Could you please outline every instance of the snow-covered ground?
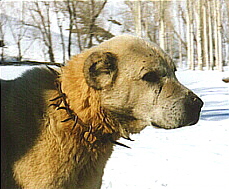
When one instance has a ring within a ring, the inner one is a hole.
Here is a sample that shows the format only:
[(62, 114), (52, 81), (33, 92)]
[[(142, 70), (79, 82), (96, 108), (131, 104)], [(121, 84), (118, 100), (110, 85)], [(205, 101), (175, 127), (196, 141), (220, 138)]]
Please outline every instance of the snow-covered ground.
[[(149, 127), (144, 130), (139, 134), (132, 136), (133, 142), (124, 140), (119, 140), (123, 143), (131, 147), (131, 149), (116, 146), (112, 155), (106, 166), (103, 181), (102, 189), (229, 189), (229, 84), (222, 82), (222, 77), (229, 77), (229, 71), (224, 72), (212, 71), (193, 71), (183, 70), (177, 72), (177, 76), (182, 83), (200, 96), (205, 103), (202, 112), (200, 120), (196, 125), (173, 130), (166, 130)], [(28, 67), (1, 66), (1, 78), (7, 79), (11, 79), (15, 77)]]

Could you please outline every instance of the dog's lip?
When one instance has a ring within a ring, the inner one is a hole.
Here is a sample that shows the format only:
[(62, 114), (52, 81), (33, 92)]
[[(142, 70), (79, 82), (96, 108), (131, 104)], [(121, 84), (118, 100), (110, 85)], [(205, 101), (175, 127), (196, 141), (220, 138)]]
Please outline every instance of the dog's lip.
[(151, 122), (151, 124), (154, 128), (159, 129), (163, 129), (167, 130), (176, 129), (186, 126), (189, 126), (187, 125), (178, 125), (174, 127), (169, 126), (171, 127), (164, 127), (159, 125), (154, 122)]
[(154, 122), (151, 122), (151, 125), (156, 128), (159, 129), (165, 129), (165, 128), (159, 125)]
[(184, 125), (178, 125), (174, 127), (165, 127), (161, 126), (154, 122), (151, 122), (151, 126), (152, 126), (157, 129), (164, 129), (168, 130), (175, 129), (187, 126), (191, 126), (197, 123), (198, 121), (199, 120), (194, 120), (192, 121), (191, 121), (188, 123)]

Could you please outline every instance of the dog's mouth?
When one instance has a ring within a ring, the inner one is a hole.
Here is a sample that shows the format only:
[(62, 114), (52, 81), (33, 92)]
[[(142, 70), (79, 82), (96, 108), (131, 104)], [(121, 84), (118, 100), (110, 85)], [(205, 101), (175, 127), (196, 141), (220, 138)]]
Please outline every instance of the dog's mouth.
[(159, 125), (154, 122), (151, 122), (151, 126), (152, 126), (158, 129), (163, 129), (163, 127)]
[(182, 127), (189, 126), (196, 124), (198, 122), (199, 118), (196, 119), (192, 120), (191, 120), (188, 122), (176, 125), (170, 126), (172, 125), (166, 125), (164, 126), (160, 125), (155, 122), (151, 122), (151, 124), (154, 128), (159, 129), (167, 129), (165, 130), (173, 129), (177, 129)]
[(181, 127), (183, 126), (175, 126), (177, 127), (167, 126), (168, 125), (164, 126), (158, 125), (157, 123), (153, 122), (151, 122), (151, 124), (154, 128), (159, 129), (167, 129), (165, 130), (175, 129)]
[(182, 125), (172, 126), (168, 125), (164, 126), (159, 125), (153, 122), (151, 122), (151, 124), (154, 128), (159, 129), (171, 130), (172, 129), (176, 129), (186, 126), (190, 126), (188, 125)]

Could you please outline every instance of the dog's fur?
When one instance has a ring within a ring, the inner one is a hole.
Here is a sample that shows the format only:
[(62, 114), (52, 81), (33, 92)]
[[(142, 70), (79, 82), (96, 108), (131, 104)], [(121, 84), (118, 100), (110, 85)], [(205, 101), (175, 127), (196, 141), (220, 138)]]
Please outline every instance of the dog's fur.
[[(125, 35), (116, 37), (73, 57), (60, 71), (60, 77), (56, 76), (53, 72), (45, 68), (38, 68), (28, 71), (16, 80), (1, 82), (2, 96), (2, 188), (10, 188), (41, 189), (69, 189), (73, 188), (88, 189), (97, 189), (101, 187), (103, 172), (106, 162), (111, 155), (114, 143), (121, 137), (128, 138), (130, 133), (139, 132), (148, 125), (169, 129), (194, 124), (198, 121), (200, 110), (203, 104), (201, 100), (192, 92), (179, 83), (174, 74), (175, 66), (171, 59), (158, 47), (154, 44), (150, 44), (134, 36)], [(59, 92), (54, 84), (56, 80), (61, 85), (62, 91), (65, 95), (68, 107), (85, 125), (79, 123), (74, 126), (74, 120), (62, 122), (70, 116), (64, 108), (57, 108), (67, 106), (59, 99), (55, 99)], [(57, 106), (49, 105), (53, 103), (59, 104)]]

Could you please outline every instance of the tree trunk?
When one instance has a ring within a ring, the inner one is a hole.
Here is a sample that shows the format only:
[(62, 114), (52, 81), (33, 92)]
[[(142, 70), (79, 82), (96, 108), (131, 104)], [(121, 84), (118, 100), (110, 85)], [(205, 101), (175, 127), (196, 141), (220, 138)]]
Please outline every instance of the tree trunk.
[[(62, 56), (63, 54), (62, 59), (62, 60), (64, 64), (66, 60), (65, 53), (65, 44), (63, 30), (63, 26), (61, 20), (60, 16), (59, 18), (58, 10), (55, 11), (57, 19), (57, 24), (59, 29), (61, 40), (62, 52)], [(57, 6), (56, 1), (54, 1), (55, 9), (57, 9)]]
[(194, 70), (195, 70), (194, 57), (194, 37), (193, 20), (192, 1), (190, 0), (188, 0), (186, 1), (187, 5), (187, 47), (188, 57), (188, 61), (189, 69)]
[(141, 17), (141, 2), (140, 0), (136, 0), (135, 2), (134, 0), (135, 8), (134, 6), (135, 11), (134, 9), (135, 13), (135, 26), (136, 34), (138, 37), (142, 37), (142, 32)]
[[(179, 40), (179, 64), (181, 68), (183, 67), (182, 58), (182, 41), (180, 37)], [(181, 26), (181, 19), (180, 14), (178, 14), (178, 19), (179, 31), (180, 35), (182, 32), (181, 29), (182, 31)], [(181, 7), (179, 7), (179, 9), (178, 13), (180, 13)]]
[[(40, 32), (42, 36), (44, 44), (48, 49), (48, 54), (50, 62), (55, 62), (53, 47), (52, 40), (51, 26), (50, 15), (50, 3), (48, 2), (33, 2), (36, 8), (35, 9), (31, 9), (31, 15), (33, 19), (33, 23), (29, 26), (32, 26), (38, 29), (39, 29)], [(40, 4), (42, 4), (45, 6), (46, 10), (46, 15), (40, 6)], [(37, 13), (38, 15), (38, 19), (33, 13), (33, 11)]]
[(95, 2), (94, 0), (90, 0), (90, 6), (91, 4), (90, 9), (90, 15), (89, 13), (90, 17), (89, 32), (88, 31), (89, 35), (89, 42), (87, 48), (91, 48), (93, 45), (93, 40), (92, 42), (94, 34), (93, 30), (95, 23), (96, 18), (95, 17), (95, 12), (94, 8), (95, 6)]
[(202, 13), (201, 8), (202, 4), (201, 1), (197, 1), (197, 8), (198, 10), (196, 14), (197, 26), (197, 52), (198, 68), (199, 70), (203, 70), (203, 61), (202, 46)]
[(83, 50), (81, 38), (81, 33), (79, 31), (78, 22), (78, 18), (76, 13), (78, 12), (76, 11), (74, 11), (78, 5), (79, 1), (75, 1), (73, 2), (72, 3), (72, 7), (73, 11), (72, 12), (74, 23), (75, 29), (79, 32), (75, 33), (77, 34), (77, 39), (78, 45), (80, 52)]
[(191, 35), (190, 34), (190, 21), (191, 23), (190, 18), (190, 9), (189, 2), (190, 1), (186, 0), (186, 7), (187, 5), (186, 12), (186, 18), (187, 22), (186, 29), (187, 33), (186, 31), (187, 45), (187, 63), (189, 66), (189, 70), (190, 68), (190, 64), (191, 66), (190, 62), (191, 56), (190, 51), (191, 53), (190, 48), (191, 43), (190, 39)]
[(208, 24), (207, 19), (207, 1), (205, 0), (204, 4), (203, 5), (203, 33), (204, 39), (203, 37), (204, 41), (204, 58), (206, 66), (206, 68), (208, 71), (210, 67), (209, 64), (209, 56), (208, 43), (208, 39), (207, 24)]
[(90, 0), (90, 16), (91, 14), (90, 19), (89, 28), (88, 32), (89, 36), (89, 40), (87, 48), (91, 48), (94, 44), (93, 43), (93, 39), (95, 35), (95, 30), (96, 20), (99, 16), (101, 12), (104, 8), (107, 2), (107, 0), (104, 0), (102, 4), (97, 11), (95, 4), (97, 2), (94, 0)]
[(71, 9), (70, 0), (69, 0), (65, 3), (67, 3), (67, 5), (69, 16), (69, 26), (68, 41), (68, 51), (67, 49), (68, 53), (68, 57), (70, 60), (71, 54), (71, 50), (72, 40), (72, 36), (73, 22), (73, 13), (71, 12), (75, 11)]
[(219, 0), (216, 0), (216, 4), (217, 18), (217, 28), (218, 44), (218, 69), (219, 71), (223, 71), (223, 67), (222, 52), (222, 25), (220, 8), (221, 6), (219, 5), (221, 5)]
[(160, 25), (159, 36), (160, 46), (164, 51), (165, 49), (165, 25), (164, 14), (165, 10), (164, 5), (164, 0), (161, 0), (160, 3)]
[(214, 17), (213, 16), (214, 20), (214, 37), (215, 47), (214, 45), (215, 49), (215, 54), (214, 52), (215, 58), (215, 66), (217, 70), (219, 66), (219, 55), (218, 57), (219, 53), (218, 48), (219, 46), (218, 41), (219, 43), (218, 37), (217, 22), (217, 17), (216, 2), (218, 0), (213, 0), (213, 5), (214, 9), (213, 7)]
[(213, 44), (213, 38), (212, 23), (212, 6), (211, 1), (208, 1), (208, 24), (209, 28), (208, 26), (209, 34), (208, 32), (209, 40), (209, 69), (213, 69), (214, 67), (214, 59)]
[[(46, 5), (45, 3), (46, 7), (47, 15), (46, 15), (48, 20), (47, 21), (47, 27), (48, 25), (46, 36), (47, 34), (48, 44), (49, 44), (48, 47), (48, 51), (50, 62), (55, 62), (53, 47), (52, 38), (51, 30), (51, 26), (50, 23), (51, 25), (50, 16), (50, 9), (49, 5), (50, 6), (48, 2)], [(44, 26), (45, 28), (45, 23)]]

